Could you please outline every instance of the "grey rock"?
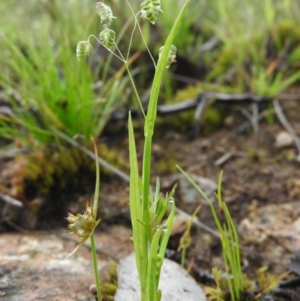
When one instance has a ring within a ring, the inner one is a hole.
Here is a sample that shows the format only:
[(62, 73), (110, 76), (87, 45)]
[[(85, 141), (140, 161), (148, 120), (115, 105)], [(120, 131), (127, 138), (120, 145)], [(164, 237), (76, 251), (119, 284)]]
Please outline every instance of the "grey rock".
[[(203, 203), (203, 204), (207, 205), (207, 203), (189, 181), (183, 176), (182, 175), (179, 179), (179, 189), (180, 193), (186, 204), (192, 205), (194, 206), (199, 204), (199, 202)], [(207, 178), (201, 177), (194, 174), (190, 174), (190, 176), (212, 202), (215, 200), (214, 193), (217, 189), (218, 185), (213, 181)]]
[[(162, 296), (161, 301), (207, 301), (207, 300), (203, 291), (193, 278), (179, 265), (171, 260), (165, 259), (162, 266), (161, 278), (160, 279), (159, 288), (162, 292)], [(137, 272), (134, 252), (132, 254), (122, 259), (118, 268), (118, 287), (114, 301), (140, 301), (140, 289)]]

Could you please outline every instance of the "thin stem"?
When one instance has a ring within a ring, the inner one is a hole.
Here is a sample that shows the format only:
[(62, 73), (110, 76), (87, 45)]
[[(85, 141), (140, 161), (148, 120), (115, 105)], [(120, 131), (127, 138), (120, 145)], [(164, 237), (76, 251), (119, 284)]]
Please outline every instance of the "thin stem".
[(101, 45), (104, 47), (111, 53), (120, 60), (125, 63), (125, 62), (124, 58), (123, 58), (119, 56), (110, 49), (108, 48), (102, 43), (101, 42), (95, 35), (90, 35), (88, 38), (88, 40), (92, 37)]
[(184, 248), (182, 249), (181, 258), (181, 266), (184, 267), (185, 265), (186, 252), (186, 248)]
[(98, 43), (104, 47), (111, 53), (124, 63), (126, 67), (129, 77), (133, 87), (133, 89), (138, 100), (139, 105), (141, 109), (142, 113), (145, 119), (145, 113), (138, 93), (133, 79), (129, 69), (128, 63), (117, 46), (118, 45), (114, 42), (115, 47), (119, 54), (120, 55), (118, 55), (101, 43), (101, 42), (96, 36), (92, 35), (90, 35), (88, 39), (91, 37), (95, 38)]
[[(152, 55), (150, 50), (145, 40), (143, 35), (142, 30), (137, 20), (137, 25), (141, 35), (142, 39), (149, 54), (150, 58), (151, 58), (155, 68), (157, 67), (155, 60)], [(137, 14), (138, 15), (140, 12)]]
[(127, 4), (129, 7), (134, 17), (135, 21), (135, 25), (131, 36), (130, 43), (128, 48), (128, 52), (127, 56), (128, 58), (130, 50), (133, 34), (135, 30), (136, 25), (137, 26), (139, 30), (144, 44), (149, 54), (149, 55), (153, 62), (155, 69), (156, 67), (156, 63), (144, 38), (141, 27), (140, 26), (138, 21), (137, 16), (140, 12), (139, 11), (136, 15), (134, 12), (128, 0), (126, 0)]
[(129, 69), (128, 61), (128, 57), (126, 60), (124, 57), (118, 47), (116, 43), (114, 43), (116, 48), (120, 55), (121, 59), (125, 65), (126, 69), (132, 85), (133, 87), (133, 89), (137, 98), (138, 102), (139, 105), (141, 110), (144, 117), (145, 118), (146, 116), (143, 108), (142, 103), (139, 96), (134, 80), (132, 77), (131, 73)]
[[(132, 12), (134, 16), (134, 26), (132, 31), (131, 34), (129, 42), (128, 50), (127, 51), (127, 55), (126, 59), (128, 60), (130, 53), (132, 43), (133, 39), (133, 36), (135, 32), (137, 25), (137, 21), (135, 16), (133, 12), (132, 10)], [(130, 6), (128, 2), (126, 3)]]
[(92, 210), (93, 216), (95, 220), (97, 219), (98, 205), (99, 196), (100, 184), (100, 172), (99, 163), (98, 163), (96, 158), (98, 157), (98, 152), (96, 144), (94, 139), (92, 138), (91, 138), (93, 143), (95, 156), (96, 170), (96, 181), (94, 198), (93, 202), (93, 206)]
[(145, 112), (143, 108), (142, 103), (140, 98), (135, 84), (134, 79), (133, 79), (129, 69), (129, 67), (126, 61), (125, 64), (127, 71), (129, 77), (132, 84), (133, 89), (138, 100), (139, 105), (144, 118), (146, 118)]
[(95, 285), (96, 283), (97, 297), (98, 301), (102, 301), (101, 290), (100, 280), (98, 271), (96, 247), (94, 238), (94, 234), (93, 233), (90, 237), (91, 247), (92, 256), (94, 273)]
[(152, 139), (157, 112), (157, 107), (158, 97), (163, 76), (165, 68), (167, 64), (168, 55), (174, 38), (177, 30), (179, 26), (185, 10), (190, 0), (186, 0), (186, 1), (179, 14), (165, 43), (161, 56), (158, 62), (154, 77), (149, 100), (148, 109), (144, 129), (144, 134), (145, 138), (143, 160), (142, 182), (143, 192), (142, 196), (143, 210), (143, 221), (144, 221), (149, 241), (151, 242), (151, 230), (149, 209), (149, 199), (150, 177), (151, 164), (152, 144)]

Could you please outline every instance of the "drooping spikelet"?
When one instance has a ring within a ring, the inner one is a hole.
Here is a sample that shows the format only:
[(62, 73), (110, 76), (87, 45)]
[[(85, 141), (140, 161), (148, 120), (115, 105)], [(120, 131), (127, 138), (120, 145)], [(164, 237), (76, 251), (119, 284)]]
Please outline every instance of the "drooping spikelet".
[(92, 45), (89, 40), (87, 41), (80, 41), (77, 45), (76, 51), (76, 55), (79, 62), (80, 61), (86, 59), (86, 57), (90, 55), (91, 54), (93, 49)]
[[(171, 47), (169, 51), (167, 59), (167, 63), (166, 68), (169, 68), (172, 63), (176, 62), (176, 53), (177, 49), (176, 46), (172, 45), (171, 46)], [(164, 48), (164, 46), (162, 46), (159, 50), (159, 59), (160, 59), (162, 52)]]
[(155, 24), (156, 21), (160, 12), (163, 12), (161, 8), (160, 0), (145, 0), (141, 5), (141, 16), (144, 20), (145, 19), (149, 20), (150, 23)]
[(99, 37), (100, 40), (103, 45), (109, 49), (111, 49), (113, 46), (115, 42), (115, 32), (112, 30), (105, 27), (105, 29), (104, 30), (100, 32)]
[(111, 8), (107, 5), (102, 2), (98, 2), (97, 4), (96, 2), (96, 9), (100, 17), (101, 23), (107, 24), (109, 26), (114, 18)]

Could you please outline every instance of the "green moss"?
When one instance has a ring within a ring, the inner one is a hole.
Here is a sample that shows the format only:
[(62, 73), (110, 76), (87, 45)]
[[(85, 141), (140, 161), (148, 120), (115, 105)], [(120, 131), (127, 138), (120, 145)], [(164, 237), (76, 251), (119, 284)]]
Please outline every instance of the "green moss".
[[(22, 174), (23, 183), (31, 183), (31, 185), (36, 191), (36, 195), (47, 195), (54, 189), (61, 192), (72, 190), (84, 185), (83, 181), (87, 182), (89, 179), (93, 179), (95, 174), (95, 162), (80, 150), (76, 148), (65, 150), (63, 151), (51, 150), (35, 152), (28, 155), (17, 158), (16, 160), (21, 160), (23, 165), (23, 176)], [(104, 144), (98, 146), (98, 155), (114, 166), (122, 170), (128, 170), (128, 163), (114, 150), (110, 149)], [(111, 172), (105, 168), (101, 168), (101, 175), (112, 176)]]
[(292, 42), (296, 43), (300, 41), (300, 28), (296, 26), (295, 27), (295, 22), (290, 20), (286, 20), (277, 24), (277, 26), (271, 29), (270, 30), (270, 35), (272, 35), (273, 36), (275, 40), (280, 40), (280, 45), (284, 46), (287, 42)]
[(157, 170), (160, 174), (165, 174), (176, 173), (177, 169), (176, 168), (177, 161), (173, 158), (175, 157), (169, 154), (169, 151), (165, 151), (164, 154), (162, 158), (157, 161), (156, 162), (155, 166)]

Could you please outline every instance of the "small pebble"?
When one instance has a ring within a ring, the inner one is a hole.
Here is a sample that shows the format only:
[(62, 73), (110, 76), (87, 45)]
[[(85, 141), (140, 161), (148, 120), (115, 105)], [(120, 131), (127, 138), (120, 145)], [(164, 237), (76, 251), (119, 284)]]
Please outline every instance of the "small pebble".
[(95, 284), (91, 284), (89, 288), (89, 292), (92, 294), (96, 296), (97, 295), (97, 291), (96, 286)]

